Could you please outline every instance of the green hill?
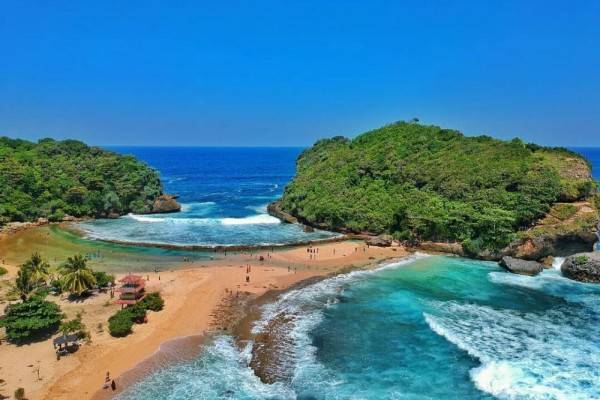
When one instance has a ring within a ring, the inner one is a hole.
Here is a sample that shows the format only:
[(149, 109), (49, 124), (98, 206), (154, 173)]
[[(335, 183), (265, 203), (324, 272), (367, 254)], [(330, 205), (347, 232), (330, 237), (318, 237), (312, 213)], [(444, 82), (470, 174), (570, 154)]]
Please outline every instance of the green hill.
[(153, 200), (162, 193), (162, 186), (157, 172), (133, 157), (120, 155), (94, 147), (90, 147), (81, 142), (73, 140), (57, 141), (50, 139), (43, 139), (36, 143), (0, 137), (0, 224), (12, 221), (32, 221), (40, 217), (45, 217), (51, 220), (61, 220), (66, 214), (78, 217), (85, 216), (100, 217), (131, 212), (149, 212)]
[(565, 149), (543, 147), (518, 140), (502, 141), (487, 136), (467, 137), (457, 131), (413, 123), (399, 122), (362, 134), (351, 140), (343, 137), (321, 140), (298, 157), (296, 175), (286, 189), (278, 207), (307, 224), (327, 229), (377, 234), (388, 233), (399, 239), (410, 241), (426, 240), (459, 242), (471, 253), (502, 248), (515, 238), (515, 232), (529, 227), (546, 214), (555, 202), (570, 202), (592, 196), (596, 189), (588, 162), (579, 155)]

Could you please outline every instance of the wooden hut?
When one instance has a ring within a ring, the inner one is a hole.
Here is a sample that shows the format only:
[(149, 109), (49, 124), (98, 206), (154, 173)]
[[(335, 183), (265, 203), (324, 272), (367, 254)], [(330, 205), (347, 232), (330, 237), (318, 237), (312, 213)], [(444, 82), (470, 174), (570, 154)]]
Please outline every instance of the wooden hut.
[(121, 304), (122, 306), (135, 304), (144, 297), (145, 293), (145, 281), (142, 277), (138, 275), (129, 274), (119, 280), (120, 286), (115, 290), (120, 293), (119, 298), (115, 303), (117, 304)]

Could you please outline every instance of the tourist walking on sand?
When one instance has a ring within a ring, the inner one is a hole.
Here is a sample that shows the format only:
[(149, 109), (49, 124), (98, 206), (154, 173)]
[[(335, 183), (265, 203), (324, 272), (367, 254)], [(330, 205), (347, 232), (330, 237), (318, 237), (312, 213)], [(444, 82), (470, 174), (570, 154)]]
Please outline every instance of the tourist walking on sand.
[(116, 391), (116, 384), (114, 378), (111, 383), (111, 387), (112, 391)]
[(105, 381), (103, 387), (103, 389), (107, 389), (110, 385), (110, 380), (111, 382), (110, 375), (109, 371), (107, 371), (106, 374)]

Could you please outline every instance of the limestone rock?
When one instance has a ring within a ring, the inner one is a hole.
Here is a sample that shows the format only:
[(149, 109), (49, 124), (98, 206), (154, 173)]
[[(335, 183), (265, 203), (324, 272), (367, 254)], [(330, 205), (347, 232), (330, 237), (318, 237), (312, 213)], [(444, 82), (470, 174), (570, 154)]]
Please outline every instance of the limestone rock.
[(155, 199), (152, 205), (151, 213), (164, 213), (179, 212), (181, 209), (181, 205), (175, 200), (179, 197), (175, 195), (163, 194)]
[(575, 254), (566, 258), (561, 268), (562, 274), (568, 278), (571, 279), (583, 282), (596, 283), (600, 283), (600, 252), (591, 252), (587, 253), (581, 253)]
[(532, 276), (539, 274), (543, 270), (543, 265), (535, 261), (529, 261), (511, 257), (510, 256), (506, 256), (501, 259), (500, 264), (502, 267), (513, 273)]
[(383, 237), (371, 237), (373, 238), (369, 238), (366, 242), (369, 246), (386, 247), (390, 247), (392, 245), (392, 241), (387, 238)]

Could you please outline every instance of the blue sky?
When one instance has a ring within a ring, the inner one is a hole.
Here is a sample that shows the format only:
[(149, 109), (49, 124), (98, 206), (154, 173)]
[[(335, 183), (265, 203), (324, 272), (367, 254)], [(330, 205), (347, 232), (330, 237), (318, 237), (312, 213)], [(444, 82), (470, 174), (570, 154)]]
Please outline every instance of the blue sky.
[(459, 129), (467, 134), (488, 134), (502, 138), (518, 137), (548, 145), (600, 145), (600, 1), (252, 1), (242, 2), (120, 1), (0, 1), (0, 135), (36, 139), (41, 137), (74, 138), (101, 145), (309, 145), (318, 138), (340, 134), (351, 136), (393, 121), (418, 117), (423, 122)]

